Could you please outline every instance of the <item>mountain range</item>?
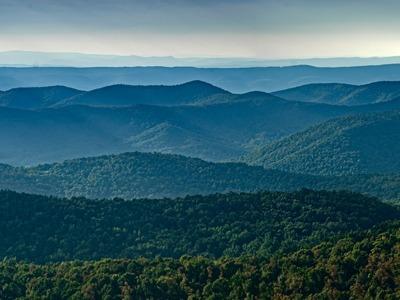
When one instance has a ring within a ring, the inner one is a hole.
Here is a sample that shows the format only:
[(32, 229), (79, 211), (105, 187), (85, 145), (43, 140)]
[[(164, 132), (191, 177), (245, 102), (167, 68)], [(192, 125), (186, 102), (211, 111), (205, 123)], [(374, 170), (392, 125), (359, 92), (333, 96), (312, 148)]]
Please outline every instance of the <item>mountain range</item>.
[(0, 106), (5, 107), (25, 109), (39, 109), (57, 107), (69, 105), (78, 105), (101, 106), (117, 107), (132, 106), (136, 104), (142, 104), (166, 106), (184, 105), (200, 103), (209, 99), (225, 95), (233, 95), (227, 91), (201, 81), (194, 81), (174, 86), (161, 86), (163, 85), (148, 86), (113, 85), (89, 91), (83, 91), (61, 86), (40, 87), (32, 88), (16, 88), (5, 91), (0, 91)]
[[(83, 157), (134, 151), (172, 153), (216, 161), (234, 160), (256, 148), (330, 119), (341, 116), (363, 113), (388, 111), (400, 109), (400, 100), (396, 100), (363, 106), (344, 106), (288, 101), (267, 93), (255, 92), (240, 94), (233, 94), (203, 82), (196, 81), (176, 86), (125, 86), (119, 85), (86, 92), (59, 87), (34, 88), (36, 97), (31, 96), (31, 89), (16, 89), (4, 92), (0, 96), (0, 103), (7, 106), (0, 107), (0, 160), (4, 163), (22, 165), (29, 165)], [(148, 105), (155, 102), (160, 105)]]
[[(199, 80), (176, 85), (151, 85), (147, 86), (137, 85), (113, 85), (87, 91), (78, 90), (63, 86), (56, 86), (29, 88), (16, 88), (5, 91), (0, 91), (0, 106), (25, 109), (38, 109), (77, 104), (96, 106), (131, 106), (137, 104), (145, 104), (165, 106), (204, 104), (239, 101), (243, 95), (254, 95), (258, 92), (253, 92), (242, 94), (235, 94)], [(337, 84), (333, 83), (325, 84), (311, 84), (271, 93), (270, 97), (274, 96), (286, 100), (301, 102), (310, 102), (350, 106), (371, 104), (392, 101), (400, 98), (400, 81), (388, 81), (386, 82), (376, 82), (364, 85)]]
[[(386, 81), (369, 83), (371, 79), (395, 80), (399, 75), (399, 65), (388, 66), (332, 69), (311, 67), (234, 69), (158, 68), (98, 68), (94, 69), (54, 68), (0, 69), (0, 85), (7, 86), (0, 94), (0, 299), (315, 299), (397, 299), (399, 282), (400, 114), (399, 82)], [(10, 87), (25, 82), (37, 87)], [(275, 93), (264, 92), (273, 87), (285, 89)], [(315, 81), (320, 83), (287, 89), (291, 87)], [(253, 86), (263, 87), (261, 91), (246, 91)], [(209, 84), (198, 79), (212, 79)]]
[(37, 87), (62, 85), (81, 90), (90, 90), (116, 84), (135, 85), (174, 85), (195, 80), (201, 80), (235, 93), (243, 93), (253, 91), (273, 92), (312, 83), (325, 83), (366, 84), (379, 81), (400, 81), (400, 63), (390, 65), (327, 68), (323, 67), (316, 67), (304, 65), (285, 67), (226, 68), (160, 67), (123, 67), (109, 68), (105, 67), (87, 68), (47, 67), (34, 68), (30, 67), (22, 68), (0, 67), (0, 90), (4, 90), (21, 87)]

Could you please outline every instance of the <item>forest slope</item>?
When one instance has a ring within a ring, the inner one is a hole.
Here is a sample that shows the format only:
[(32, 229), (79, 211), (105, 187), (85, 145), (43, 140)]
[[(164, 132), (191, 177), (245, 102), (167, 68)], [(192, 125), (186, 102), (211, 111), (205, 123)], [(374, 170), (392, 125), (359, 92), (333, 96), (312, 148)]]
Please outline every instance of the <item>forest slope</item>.
[(369, 173), (400, 173), (400, 111), (392, 112), (351, 116), (331, 120), (268, 145), (252, 154), (248, 157), (247, 161), (253, 164), (262, 165), (267, 168), (279, 169), (291, 172), (324, 175), (335, 175)]

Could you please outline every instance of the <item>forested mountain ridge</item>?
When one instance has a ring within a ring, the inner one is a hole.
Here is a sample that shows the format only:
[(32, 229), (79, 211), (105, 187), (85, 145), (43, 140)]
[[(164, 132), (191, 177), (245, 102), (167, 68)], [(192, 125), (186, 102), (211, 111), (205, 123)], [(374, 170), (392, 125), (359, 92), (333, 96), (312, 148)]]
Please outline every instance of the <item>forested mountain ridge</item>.
[(254, 91), (241, 94), (236, 94), (199, 80), (173, 85), (129, 85), (119, 84), (107, 86), (92, 90), (86, 91), (77, 90), (63, 86), (35, 87), (16, 88), (5, 91), (0, 91), (0, 105), (13, 108), (41, 109), (55, 106), (76, 105), (123, 107), (139, 104), (166, 106), (172, 106), (202, 104), (211, 104), (225, 102), (244, 101), (254, 98), (271, 98), (302, 102), (311, 102), (335, 105), (364, 105), (391, 101), (400, 98), (400, 82), (394, 81), (377, 82), (359, 86), (339, 83), (327, 83), (311, 84), (271, 93), (259, 92)]
[(224, 96), (232, 94), (227, 91), (202, 81), (192, 81), (182, 84), (173, 86), (153, 85), (144, 86), (116, 85), (108, 86), (90, 91), (64, 99), (58, 105), (74, 105), (78, 104), (96, 106), (131, 106), (137, 104), (145, 104), (167, 106), (195, 104), (203, 99), (216, 95)]
[(366, 194), (397, 202), (400, 198), (400, 174), (380, 175), (328, 176), (328, 177), (297, 174), (268, 169), (258, 166), (251, 166), (241, 163), (212, 163), (197, 159), (180, 156), (155, 153), (123, 153), (125, 154), (85, 158), (27, 168), (4, 165), (0, 165), (0, 188), (22, 192), (63, 197), (84, 196), (90, 198), (106, 198), (110, 199), (117, 197), (129, 199), (134, 198), (151, 198), (174, 197), (200, 194), (204, 195), (236, 191), (251, 192), (262, 190), (279, 191), (292, 191), (304, 188), (336, 190), (348, 190)]
[(6, 91), (0, 92), (0, 106), (5, 107), (23, 109), (41, 109), (45, 108), (50, 107), (58, 103), (64, 99), (72, 97), (84, 92), (79, 90), (74, 89), (63, 86), (51, 86), (49, 87), (23, 88), (17, 88)]
[(117, 199), (91, 201), (85, 198), (63, 199), (45, 197), (4, 191), (0, 193), (0, 224), (2, 240), (0, 247), (0, 257), (15, 257), (20, 260), (43, 262), (77, 259), (119, 258), (150, 257), (162, 256), (167, 257), (179, 257), (183, 255), (203, 255), (214, 257), (250, 254), (263, 257), (292, 251), (308, 245), (314, 245), (322, 241), (360, 230), (368, 229), (382, 222), (400, 218), (400, 211), (395, 207), (381, 202), (376, 199), (349, 192), (318, 192), (306, 190), (292, 193), (258, 193), (254, 194), (234, 193), (187, 197), (175, 199), (150, 200), (146, 199), (125, 201)]
[(363, 85), (354, 85), (335, 83), (319, 83), (306, 85), (275, 92), (273, 94), (282, 98), (293, 101), (300, 101), (344, 105), (361, 105), (377, 103), (391, 101), (400, 98), (400, 81), (384, 81), (382, 82), (376, 82)]
[(400, 111), (381, 113), (357, 115), (334, 119), (270, 144), (250, 155), (246, 160), (250, 163), (276, 169), (299, 173), (303, 173), (323, 175), (335, 175), (369, 173), (400, 173)]
[(262, 189), (289, 190), (307, 186), (315, 180), (311, 177), (286, 173), (281, 171), (267, 170), (261, 167), (252, 167), (239, 163), (211, 163), (198, 159), (181, 156), (155, 153), (137, 153), (103, 156), (71, 160), (60, 163), (48, 164), (27, 168), (15, 168), (5, 165), (0, 168), (0, 188), (32, 193), (65, 197), (82, 196), (90, 198), (151, 198), (172, 197), (201, 194), (210, 194), (218, 192), (245, 191), (254, 191)]
[(380, 226), (372, 230), (342, 239), (336, 242), (322, 243), (312, 248), (304, 248), (292, 254), (268, 259), (256, 257), (222, 258), (217, 260), (201, 257), (184, 256), (179, 259), (160, 258), (151, 260), (141, 258), (133, 260), (126, 259), (79, 262), (65, 262), (56, 264), (34, 265), (30, 263), (3, 260), (0, 264), (0, 276), (4, 288), (0, 292), (4, 300), (41, 298), (44, 294), (47, 298), (64, 299), (93, 299), (93, 297), (116, 299), (132, 298), (137, 299), (243, 299), (252, 297), (262, 299), (306, 299), (310, 298), (331, 299), (397, 299), (400, 291), (399, 258), (400, 224), (396, 222)]
[(86, 91), (78, 90), (62, 86), (36, 87), (30, 87), (16, 88), (5, 91), (0, 91), (0, 106), (13, 108), (28, 109), (42, 109), (70, 105), (108, 106), (117, 107), (131, 106), (137, 104), (144, 104), (166, 106), (170, 106), (194, 104), (210, 97), (221, 97), (233, 95), (227, 91), (202, 81), (192, 81), (177, 85), (149, 85), (145, 86), (137, 85), (122, 85), (122, 84), (107, 86), (98, 89)]

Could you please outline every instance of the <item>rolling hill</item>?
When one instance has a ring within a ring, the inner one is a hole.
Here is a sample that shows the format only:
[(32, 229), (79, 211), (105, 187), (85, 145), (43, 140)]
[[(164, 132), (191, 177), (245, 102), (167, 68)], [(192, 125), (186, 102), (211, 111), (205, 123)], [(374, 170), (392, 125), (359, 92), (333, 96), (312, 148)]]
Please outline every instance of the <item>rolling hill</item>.
[(274, 170), (269, 170), (256, 166), (250, 166), (240, 163), (212, 163), (197, 159), (180, 156), (155, 153), (126, 153), (118, 155), (114, 155), (77, 159), (67, 161), (60, 163), (49, 164), (26, 168), (6, 165), (0, 165), (0, 188), (22, 192), (63, 197), (83, 196), (91, 199), (100, 198), (152, 198), (175, 197), (190, 195), (221, 193), (236, 191), (251, 192), (262, 190), (279, 191), (291, 191), (305, 188), (335, 190), (348, 190), (378, 197), (396, 202), (400, 201), (400, 174), (378, 175), (328, 176), (329, 177), (295, 174)]
[(275, 92), (272, 94), (285, 99), (295, 101), (313, 102), (340, 105), (359, 105), (370, 104), (394, 100), (400, 98), (400, 81), (394, 81), (392, 82), (389, 81), (385, 82), (378, 82), (362, 85), (355, 85), (331, 83), (319, 84), (313, 84), (305, 85), (285, 90)]
[(82, 196), (90, 198), (111, 198), (120, 197), (129, 199), (134, 198), (157, 198), (236, 191), (255, 191), (260, 189), (285, 190), (300, 188), (308, 185), (315, 179), (305, 176), (288, 174), (280, 171), (266, 170), (261, 167), (253, 167), (238, 163), (212, 163), (197, 159), (174, 155), (151, 153), (138, 153), (138, 152), (71, 160), (61, 163), (41, 165), (28, 168), (16, 168), (6, 165), (0, 165), (0, 188), (30, 193), (59, 196), (63, 197)]
[(331, 120), (268, 145), (252, 154), (248, 157), (247, 161), (253, 164), (262, 165), (268, 168), (273, 168), (292, 172), (325, 175), (335, 175), (369, 173), (400, 173), (400, 111), (350, 116)]
[(62, 86), (50, 86), (52, 87), (29, 88), (17, 88), (2, 92), (0, 92), (0, 106), (5, 107), (23, 109), (41, 109), (53, 106), (62, 100), (68, 98), (75, 96), (83, 92), (82, 91)]

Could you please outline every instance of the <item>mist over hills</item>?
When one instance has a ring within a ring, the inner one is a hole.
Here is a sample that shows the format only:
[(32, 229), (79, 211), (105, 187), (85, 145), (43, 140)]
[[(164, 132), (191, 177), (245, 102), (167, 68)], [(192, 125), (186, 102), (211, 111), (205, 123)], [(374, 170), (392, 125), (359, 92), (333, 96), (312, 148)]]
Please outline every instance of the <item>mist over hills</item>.
[(313, 83), (330, 83), (365, 84), (380, 81), (400, 81), (400, 63), (392, 65), (349, 67), (327, 68), (307, 66), (303, 65), (286, 67), (232, 68), (204, 68), (182, 67), (169, 68), (165, 67), (141, 67), (109, 68), (105, 67), (91, 68), (64, 68), (60, 67), (22, 68), (12, 68), (8, 67), (0, 68), (0, 90), (22, 87), (63, 85), (81, 90), (90, 90), (116, 84), (145, 85), (175, 85), (194, 80), (204, 81), (234, 93), (242, 93), (252, 91), (260, 91), (271, 92)]
[(153, 56), (123, 55), (114, 55), (56, 52), (20, 51), (4, 51), (0, 53), (0, 66), (51, 67), (95, 67), (99, 66), (106, 67), (133, 67), (137, 66), (192, 67), (257, 67), (262, 66), (266, 67), (273, 66), (277, 67), (298, 65), (310, 65), (322, 67), (334, 67), (357, 66), (373, 65), (392, 64), (400, 63), (400, 56), (384, 57), (343, 57), (321, 58), (297, 59), (262, 59), (258, 58), (222, 57), (217, 58), (207, 57), (187, 57), (187, 58), (168, 56)]
[(325, 175), (334, 175), (368, 173), (400, 173), (400, 111), (391, 112), (349, 116), (332, 120), (326, 122), (268, 145), (262, 149), (254, 153), (248, 158), (249, 162), (262, 165), (268, 168), (274, 168), (292, 172)]
[(355, 85), (331, 83), (327, 84), (311, 84), (272, 93), (277, 96), (289, 100), (332, 104), (345, 105), (359, 105), (377, 103), (389, 101), (399, 98), (400, 100), (400, 82), (394, 81), (392, 82), (387, 81), (383, 82), (377, 82), (360, 86)]
[[(60, 161), (66, 159), (134, 151), (172, 153), (216, 161), (223, 161), (237, 159), (248, 151), (335, 117), (354, 114), (395, 110), (400, 108), (400, 101), (397, 100), (362, 106), (344, 106), (288, 101), (267, 93), (255, 92), (240, 94), (233, 94), (203, 82), (196, 81), (174, 86), (113, 86), (87, 92), (74, 90), (62, 87), (52, 87), (29, 89), (16, 89), (5, 92), (4, 104), (12, 107), (0, 107), (0, 160), (4, 163), (23, 165)], [(158, 103), (161, 105), (150, 105), (141, 103)], [(57, 101), (70, 94), (74, 96)], [(15, 109), (14, 106), (30, 109)], [(34, 98), (31, 91), (35, 91)]]
[[(73, 106), (37, 111), (29, 111), (4, 108), (0, 108), (0, 133), (2, 146), (0, 156), (3, 162), (23, 164), (30, 164), (38, 162), (58, 161), (63, 159), (91, 155), (123, 152), (131, 150), (154, 151), (183, 154), (217, 160), (227, 159), (240, 156), (246, 147), (280, 137), (319, 121), (339, 113), (331, 110), (324, 111), (312, 106), (301, 109), (294, 107), (287, 117), (298, 116), (291, 123), (281, 119), (281, 112), (291, 107), (285, 102), (277, 103), (247, 101), (243, 102), (202, 106), (161, 107), (157, 106), (139, 105), (127, 108), (114, 108)], [(265, 118), (267, 113), (269, 118)]]

